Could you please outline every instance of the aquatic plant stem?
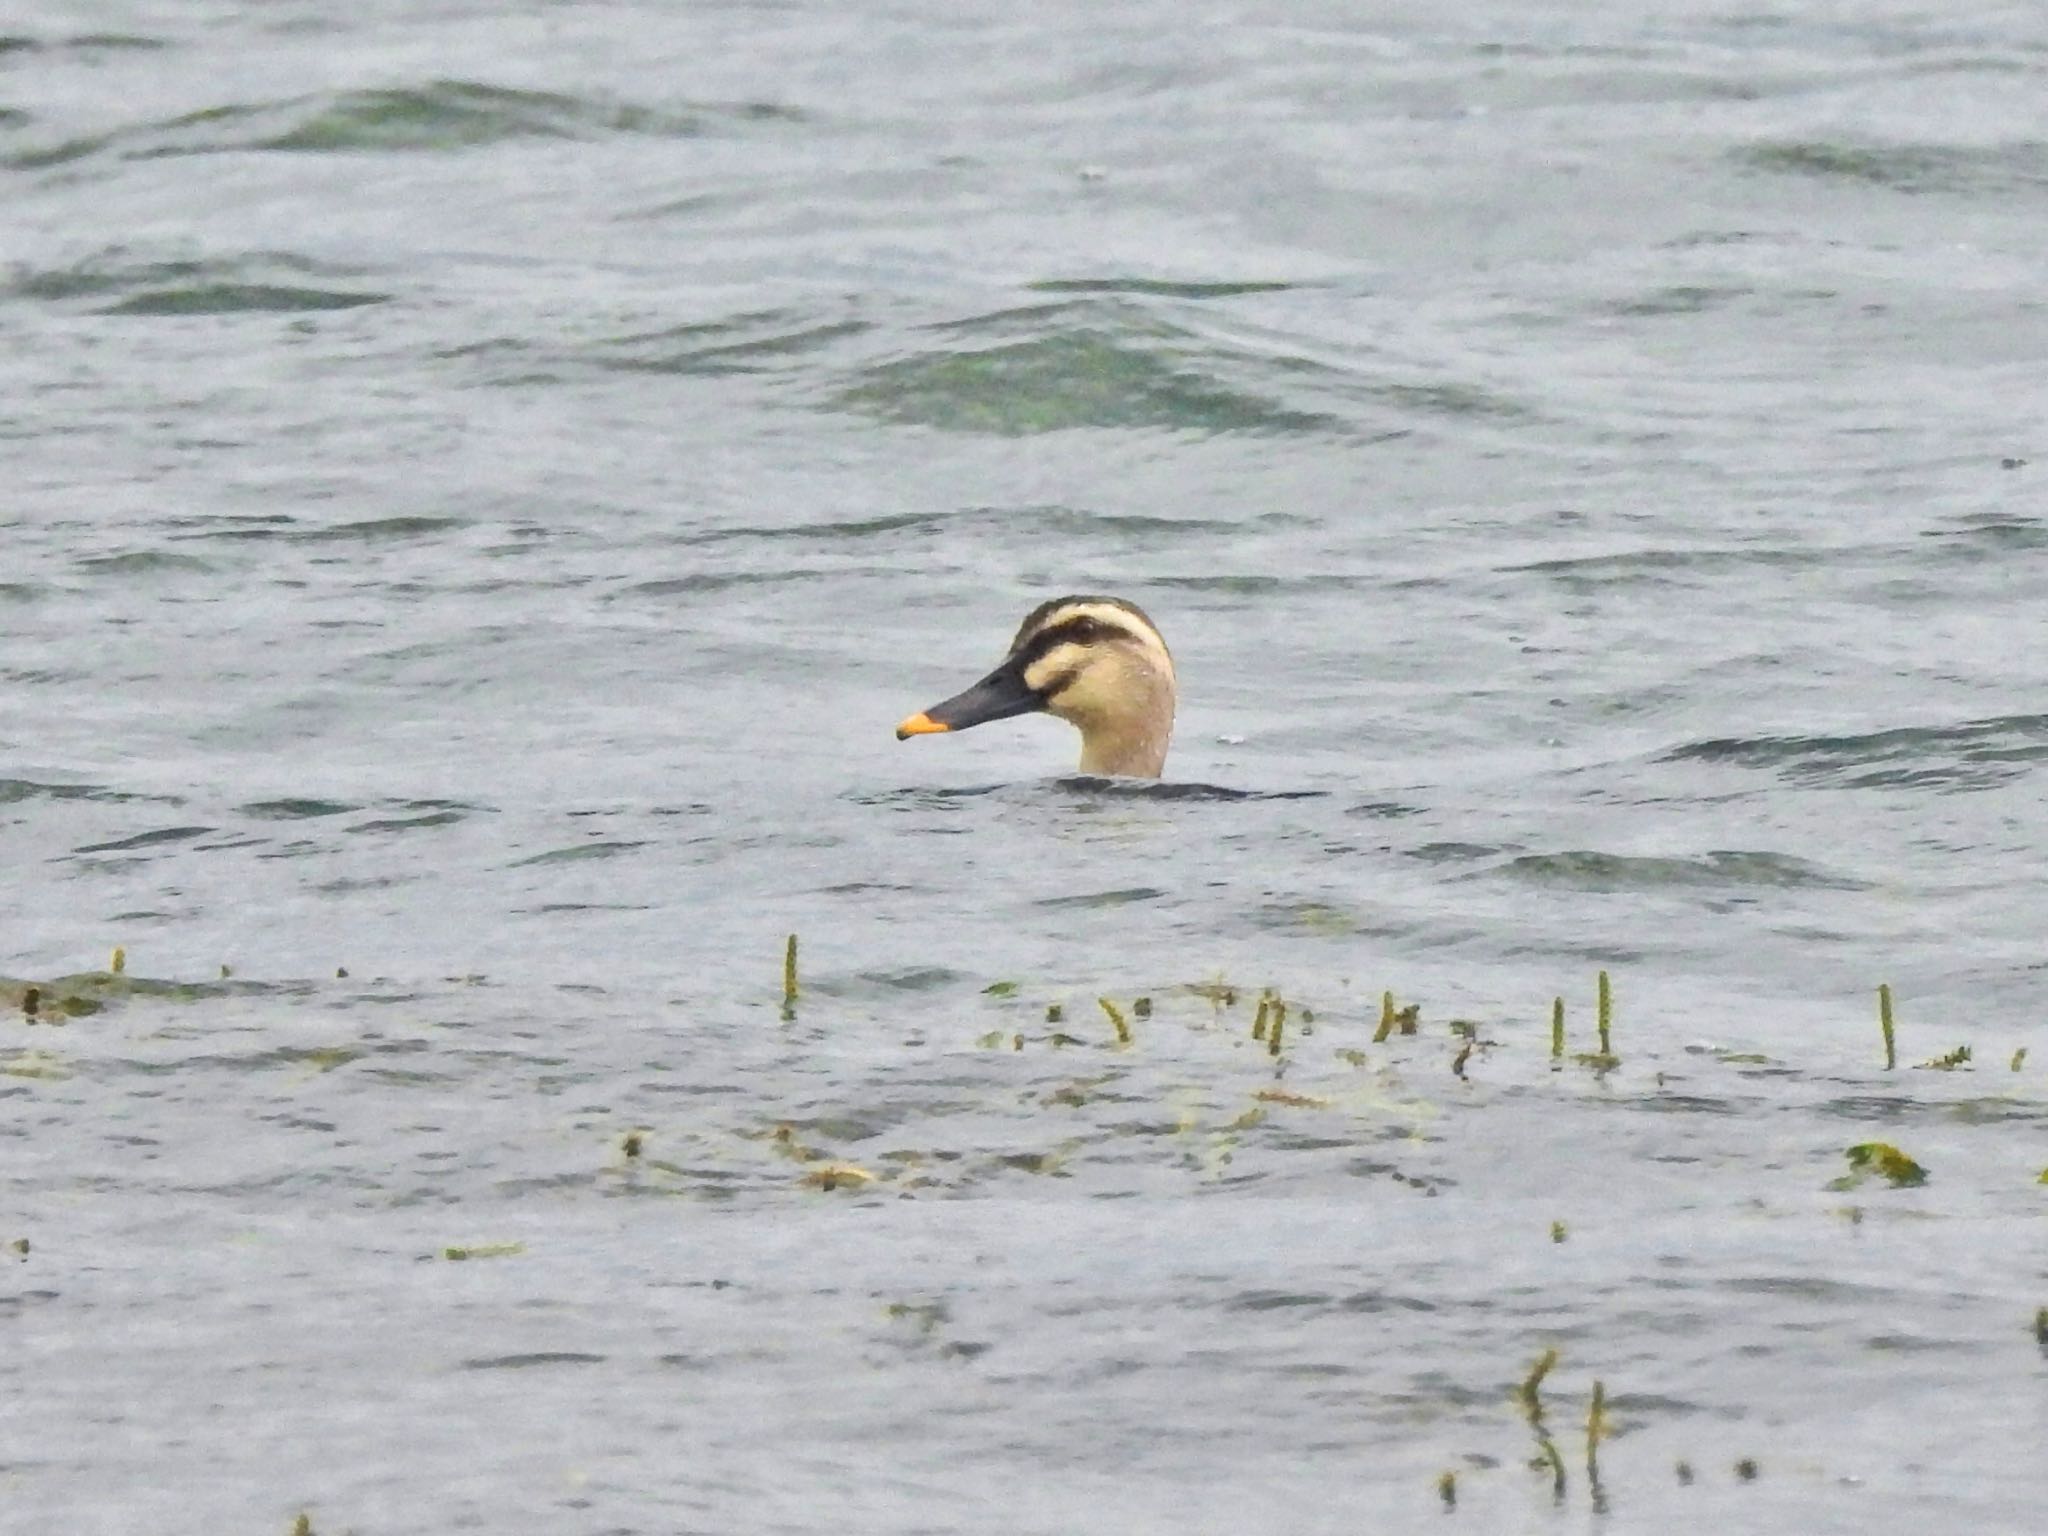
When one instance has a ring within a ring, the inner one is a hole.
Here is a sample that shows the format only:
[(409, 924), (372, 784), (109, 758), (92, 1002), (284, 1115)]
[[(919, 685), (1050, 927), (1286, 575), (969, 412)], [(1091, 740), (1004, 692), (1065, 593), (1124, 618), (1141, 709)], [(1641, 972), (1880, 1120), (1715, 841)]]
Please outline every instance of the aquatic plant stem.
[(1114, 1026), (1119, 1044), (1128, 1047), (1132, 1042), (1132, 1035), (1127, 1021), (1121, 1010), (1107, 997), (1100, 997), (1097, 1002)]

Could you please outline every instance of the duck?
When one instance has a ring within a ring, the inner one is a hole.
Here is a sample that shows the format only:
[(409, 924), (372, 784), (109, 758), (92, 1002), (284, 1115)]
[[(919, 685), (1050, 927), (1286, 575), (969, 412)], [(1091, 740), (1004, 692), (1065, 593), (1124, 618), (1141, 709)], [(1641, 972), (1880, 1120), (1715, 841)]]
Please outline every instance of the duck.
[(1080, 774), (1156, 778), (1162, 773), (1172, 731), (1177, 696), (1174, 663), (1157, 626), (1137, 604), (1110, 596), (1072, 595), (1044, 601), (1024, 619), (1002, 663), (971, 687), (900, 722), (896, 739), (956, 731), (1029, 713), (1048, 713), (1075, 726), (1081, 733)]

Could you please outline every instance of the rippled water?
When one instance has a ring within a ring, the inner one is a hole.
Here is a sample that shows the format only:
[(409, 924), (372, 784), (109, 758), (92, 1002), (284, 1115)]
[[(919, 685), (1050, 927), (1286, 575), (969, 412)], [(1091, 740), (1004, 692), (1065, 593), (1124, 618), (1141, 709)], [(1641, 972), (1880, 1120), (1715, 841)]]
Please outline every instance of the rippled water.
[[(0, 23), (0, 819), (6, 1181), (6, 1500), (26, 1529), (575, 1530), (1401, 1530), (1451, 1511), (1478, 1528), (2033, 1529), (2042, 1500), (2048, 928), (2048, 518), (2040, 491), (2048, 404), (2048, 31), (2032, 8), (1624, 6), (1102, 7), (233, 4), (48, 4)], [(982, 674), (1031, 604), (1066, 590), (1119, 592), (1160, 620), (1183, 687), (1166, 785), (1074, 780), (1072, 733), (1040, 718), (899, 745), (894, 721)], [(1928, 1169), (1917, 1189), (1848, 1179), (1847, 1148), (1883, 1141)], [(1873, 990), (1897, 988), (1900, 1068), (1885, 1071)], [(1418, 1032), (1374, 1041), (1385, 990), (1422, 1007)], [(1262, 987), (1288, 1000), (1278, 1053), (1251, 1032)], [(1590, 1020), (1598, 970), (1618, 992), (1609, 1062)], [(797, 932), (802, 991), (783, 1008), (782, 941)], [(1599, 1381), (1610, 1430), (1588, 1467), (1586, 1419)], [(1514, 1386), (1556, 1348), (1534, 1418)]]

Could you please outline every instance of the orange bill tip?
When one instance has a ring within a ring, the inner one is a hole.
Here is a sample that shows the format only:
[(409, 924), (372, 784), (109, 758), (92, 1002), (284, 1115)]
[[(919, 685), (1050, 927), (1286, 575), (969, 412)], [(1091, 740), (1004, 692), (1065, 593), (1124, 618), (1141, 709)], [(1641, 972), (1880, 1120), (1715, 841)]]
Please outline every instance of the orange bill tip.
[(916, 735), (948, 732), (952, 727), (934, 720), (926, 713), (920, 712), (902, 721), (896, 729), (896, 736), (900, 741)]

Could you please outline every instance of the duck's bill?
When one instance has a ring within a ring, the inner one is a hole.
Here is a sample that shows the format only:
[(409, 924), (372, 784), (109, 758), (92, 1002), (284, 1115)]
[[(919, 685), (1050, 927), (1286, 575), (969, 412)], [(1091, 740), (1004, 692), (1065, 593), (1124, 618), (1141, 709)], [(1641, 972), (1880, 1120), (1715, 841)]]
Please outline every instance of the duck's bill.
[(1043, 709), (1043, 703), (1024, 681), (1021, 667), (1008, 661), (972, 687), (901, 722), (895, 730), (899, 741), (917, 735), (965, 730), (974, 726)]

